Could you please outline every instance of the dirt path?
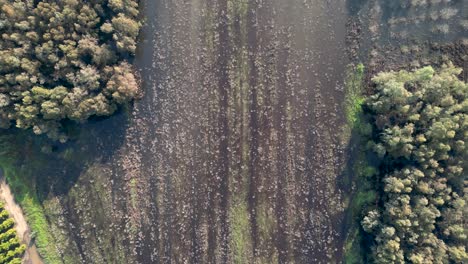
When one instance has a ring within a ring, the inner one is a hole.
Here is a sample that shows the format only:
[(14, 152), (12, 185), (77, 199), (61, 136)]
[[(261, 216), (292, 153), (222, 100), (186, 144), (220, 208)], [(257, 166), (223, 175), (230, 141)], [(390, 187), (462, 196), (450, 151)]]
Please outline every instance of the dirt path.
[(28, 237), (29, 230), (21, 208), (16, 203), (9, 187), (6, 183), (5, 179), (2, 177), (0, 180), (0, 199), (5, 202), (5, 207), (9, 214), (15, 221), (15, 226), (18, 235), (21, 240), (24, 241), (24, 239)]
[(41, 264), (43, 263), (37, 251), (35, 246), (31, 242), (30, 235), (30, 231), (26, 220), (22, 210), (19, 205), (15, 201), (13, 195), (10, 189), (3, 176), (3, 173), (0, 169), (0, 198), (5, 204), (5, 208), (8, 212), (10, 216), (14, 219), (15, 223), (15, 227), (19, 238), (24, 244), (28, 245), (23, 261), (24, 264)]

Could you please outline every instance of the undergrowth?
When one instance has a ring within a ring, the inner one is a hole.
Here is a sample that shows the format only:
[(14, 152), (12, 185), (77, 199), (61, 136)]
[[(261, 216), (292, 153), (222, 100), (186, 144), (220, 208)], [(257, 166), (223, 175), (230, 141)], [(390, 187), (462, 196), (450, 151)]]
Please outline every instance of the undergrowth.
[(350, 146), (352, 150), (350, 154), (350, 173), (352, 188), (351, 199), (348, 210), (348, 224), (347, 237), (345, 245), (345, 253), (344, 262), (348, 264), (366, 263), (366, 253), (363, 248), (365, 241), (365, 235), (360, 225), (363, 209), (371, 205), (375, 202), (377, 195), (372, 186), (370, 179), (376, 172), (375, 167), (371, 165), (370, 161), (372, 158), (368, 156), (365, 147), (367, 139), (373, 129), (366, 120), (362, 107), (365, 101), (364, 90), (364, 64), (357, 64), (359, 65), (349, 67), (345, 84), (346, 88), (345, 101), (344, 107), (346, 119), (350, 130)]
[[(35, 190), (33, 178), (30, 177), (34, 174), (33, 166), (29, 167), (23, 166), (17, 167), (18, 164), (16, 160), (26, 153), (19, 153), (19, 148), (16, 144), (17, 140), (21, 141), (22, 133), (17, 134), (19, 135), (0, 134), (0, 167), (3, 170), (6, 180), (15, 196), (15, 199), (23, 209), (28, 224), (32, 231), (31, 235), (41, 256), (46, 263), (62, 263), (54, 244), (54, 240), (49, 230), (49, 225), (46, 217), (44, 213), (44, 209)], [(41, 162), (38, 157), (38, 162)]]

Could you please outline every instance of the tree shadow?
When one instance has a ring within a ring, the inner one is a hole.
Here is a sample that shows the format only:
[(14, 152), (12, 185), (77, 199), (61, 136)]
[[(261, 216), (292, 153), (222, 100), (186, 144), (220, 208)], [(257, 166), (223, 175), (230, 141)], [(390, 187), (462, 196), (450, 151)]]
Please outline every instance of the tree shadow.
[(8, 145), (9, 150), (5, 150), (11, 165), (18, 173), (19, 180), (27, 182), (34, 190), (41, 202), (51, 196), (58, 196), (66, 194), (75, 184), (84, 171), (92, 164), (96, 162), (105, 163), (109, 161), (124, 142), (128, 118), (125, 110), (121, 110), (110, 118), (93, 118), (84, 124), (66, 123), (64, 127), (71, 139), (64, 144), (48, 139), (44, 136), (38, 136), (29, 131), (21, 131), (17, 129), (2, 132), (2, 136), (6, 137), (8, 141), (2, 143)]
[(341, 232), (344, 236), (344, 242), (345, 252), (343, 252), (343, 263), (368, 263), (367, 254), (362, 250), (369, 247), (369, 239), (361, 229), (360, 220), (363, 216), (363, 210), (362, 205), (359, 201), (360, 197), (359, 197), (363, 183), (357, 167), (361, 165), (357, 163), (362, 163), (364, 158), (367, 162), (374, 159), (367, 153), (363, 152), (365, 141), (359, 130), (355, 126), (352, 130), (348, 145), (345, 151), (346, 160), (344, 168), (342, 172), (337, 178), (338, 188), (344, 192), (344, 194), (348, 199), (348, 205), (344, 212), (343, 223), (341, 226)]

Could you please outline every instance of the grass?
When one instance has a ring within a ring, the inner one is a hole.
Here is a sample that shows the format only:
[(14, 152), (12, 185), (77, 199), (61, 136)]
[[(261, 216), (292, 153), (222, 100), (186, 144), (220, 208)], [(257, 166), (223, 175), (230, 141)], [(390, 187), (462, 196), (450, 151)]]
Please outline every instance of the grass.
[(233, 263), (247, 263), (250, 258), (250, 243), (247, 242), (250, 241), (250, 233), (249, 216), (247, 208), (247, 204), (244, 202), (240, 202), (233, 206), (230, 213), (231, 217), (230, 222), (231, 220), (232, 231), (231, 235), (232, 235), (231, 245), (233, 254)]
[(368, 164), (365, 154), (363, 150), (359, 150), (359, 154), (353, 167), (355, 177), (354, 182), (356, 189), (353, 194), (349, 207), (349, 216), (350, 227), (345, 245), (345, 263), (352, 264), (365, 263), (365, 258), (367, 253), (363, 247), (364, 237), (363, 239), (364, 232), (361, 228), (360, 223), (364, 209), (371, 205), (377, 198), (377, 194), (373, 189), (366, 175), (370, 171), (374, 171), (373, 167)]
[(359, 64), (356, 66), (348, 69), (347, 78), (345, 84), (346, 88), (345, 103), (345, 111), (346, 117), (348, 124), (351, 128), (362, 125), (362, 119), (361, 121), (362, 111), (362, 106), (365, 100), (362, 89), (363, 84), (364, 72), (364, 68), (363, 64)]
[(23, 209), (27, 221), (32, 231), (32, 236), (35, 240), (36, 247), (44, 261), (51, 264), (62, 263), (61, 259), (54, 245), (54, 240), (52, 235), (49, 231), (49, 225), (46, 217), (44, 213), (44, 209), (36, 193), (32, 179), (30, 176), (33, 175), (31, 168), (24, 167), (18, 168), (15, 167), (15, 160), (18, 155), (14, 142), (16, 142), (12, 135), (0, 135), (0, 167), (2, 168), (7, 181), (15, 196), (15, 199)]
[(49, 226), (41, 204), (36, 195), (32, 192), (33, 188), (28, 186), (25, 182), (27, 182), (19, 176), (13, 168), (0, 162), (0, 167), (3, 168), (7, 181), (15, 195), (15, 199), (20, 205), (25, 213), (28, 224), (33, 232), (32, 235), (35, 239), (35, 243), (41, 256), (42, 256), (46, 263), (61, 263), (61, 260), (54, 246), (54, 240), (49, 231)]
[(364, 209), (373, 204), (377, 197), (377, 193), (372, 189), (371, 179), (376, 173), (376, 169), (370, 163), (364, 146), (366, 138), (371, 132), (371, 126), (366, 120), (362, 106), (365, 101), (365, 97), (363, 93), (364, 81), (364, 67), (362, 63), (356, 66), (350, 67), (347, 72), (345, 102), (344, 108), (349, 131), (349, 140), (353, 136), (353, 142), (350, 143), (354, 148), (352, 155), (351, 165), (352, 183), (354, 188), (349, 205), (348, 222), (349, 227), (348, 234), (345, 245), (345, 257), (344, 262), (350, 264), (365, 263), (366, 255), (365, 249), (363, 248), (364, 234), (361, 228), (360, 223)]

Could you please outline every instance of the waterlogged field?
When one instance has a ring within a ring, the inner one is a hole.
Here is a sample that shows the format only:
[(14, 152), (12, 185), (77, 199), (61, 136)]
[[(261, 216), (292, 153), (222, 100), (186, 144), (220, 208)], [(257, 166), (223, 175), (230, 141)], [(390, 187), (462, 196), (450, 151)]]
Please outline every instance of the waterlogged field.
[[(38, 249), (47, 263), (341, 263), (361, 263), (359, 226), (361, 207), (376, 200), (376, 194), (361, 176), (373, 172), (360, 146), (361, 106), (371, 77), (378, 71), (394, 68), (410, 68), (451, 59), (459, 66), (463, 66), (466, 44), (462, 14), (464, 1), (440, 1), (436, 4), (387, 6), (388, 1), (302, 0), (241, 1), (177, 0), (154, 0), (141, 2), (141, 15), (145, 17), (134, 64), (139, 68), (144, 96), (111, 118), (100, 120), (94, 119), (78, 128), (71, 126), (69, 143), (59, 144), (24, 133), (1, 135), (0, 166), (8, 166), (7, 178), (14, 186), (13, 190), (25, 197), (32, 215), (28, 220), (37, 237)], [(451, 8), (427, 24), (428, 18), (420, 18), (420, 23), (410, 22), (409, 18), (426, 10), (434, 12)], [(445, 33), (446, 26), (438, 27), (440, 21), (447, 24), (453, 32)]]

